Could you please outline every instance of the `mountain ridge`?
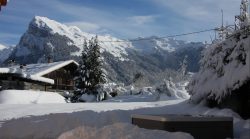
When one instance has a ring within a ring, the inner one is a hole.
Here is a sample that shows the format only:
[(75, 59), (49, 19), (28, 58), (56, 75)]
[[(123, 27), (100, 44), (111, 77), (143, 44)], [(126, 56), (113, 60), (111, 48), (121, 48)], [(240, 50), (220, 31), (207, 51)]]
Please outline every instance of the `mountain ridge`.
[(14, 48), (12, 47), (10, 47), (0, 44), (0, 66), (1, 64), (1, 63), (5, 61), (7, 58), (8, 60), (9, 55), (10, 55)]
[[(185, 55), (188, 55), (189, 59), (188, 67), (189, 71), (198, 71), (198, 64), (200, 52), (202, 51), (204, 44), (199, 42), (188, 42), (172, 39), (174, 38), (166, 38), (150, 37), (146, 39), (142, 39), (137, 41), (122, 40), (108, 35), (100, 35), (98, 38), (101, 49), (100, 49), (105, 61), (105, 68), (109, 73), (111, 81), (118, 81), (128, 83), (132, 81), (135, 74), (141, 72), (151, 82), (157, 81), (156, 74), (163, 72), (168, 69), (178, 70), (179, 67)], [(63, 24), (45, 17), (35, 16), (30, 23), (28, 29), (22, 36), (19, 42), (7, 60), (14, 59), (19, 63), (25, 64), (46, 62), (49, 55), (55, 61), (74, 59), (78, 61), (81, 52), (84, 48), (83, 47), (84, 40), (88, 40), (97, 35), (83, 32), (78, 28), (74, 26), (67, 26)]]

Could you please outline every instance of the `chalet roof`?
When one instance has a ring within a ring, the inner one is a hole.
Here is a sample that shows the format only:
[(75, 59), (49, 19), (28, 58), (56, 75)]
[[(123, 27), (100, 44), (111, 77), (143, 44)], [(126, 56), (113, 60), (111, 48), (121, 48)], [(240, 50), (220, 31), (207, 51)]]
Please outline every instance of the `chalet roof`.
[(51, 72), (61, 68), (72, 63), (73, 63), (78, 66), (78, 63), (73, 60), (67, 60), (69, 61), (64, 61), (49, 63), (33, 64), (26, 65), (25, 68), (26, 72), (32, 75), (41, 76), (45, 75)]
[(41, 76), (43, 76), (49, 73), (61, 68), (70, 64), (74, 64), (78, 66), (78, 63), (73, 60), (69, 60), (67, 61), (62, 61), (50, 63), (46, 63), (30, 64), (26, 65), (22, 70), (20, 67), (21, 66), (14, 66), (10, 67), (0, 68), (0, 74), (3, 73), (1, 74), (9, 73), (13, 74), (17, 74), (22, 77), (25, 78), (37, 81), (46, 82), (44, 83), (54, 84), (54, 80), (47, 78)]

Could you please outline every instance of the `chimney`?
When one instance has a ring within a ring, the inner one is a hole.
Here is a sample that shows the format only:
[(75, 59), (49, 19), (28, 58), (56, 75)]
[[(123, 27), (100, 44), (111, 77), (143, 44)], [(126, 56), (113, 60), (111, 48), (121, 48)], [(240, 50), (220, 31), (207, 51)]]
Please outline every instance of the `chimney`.
[(24, 69), (26, 66), (26, 64), (20, 64), (20, 69)]
[(53, 60), (51, 56), (48, 56), (47, 59), (47, 63), (53, 63)]

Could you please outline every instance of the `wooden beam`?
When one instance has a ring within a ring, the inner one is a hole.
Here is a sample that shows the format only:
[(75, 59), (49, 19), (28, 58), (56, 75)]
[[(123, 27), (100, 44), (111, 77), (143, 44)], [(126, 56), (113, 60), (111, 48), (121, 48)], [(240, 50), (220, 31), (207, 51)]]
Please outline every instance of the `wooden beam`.
[(6, 6), (7, 4), (7, 0), (0, 0), (0, 6)]

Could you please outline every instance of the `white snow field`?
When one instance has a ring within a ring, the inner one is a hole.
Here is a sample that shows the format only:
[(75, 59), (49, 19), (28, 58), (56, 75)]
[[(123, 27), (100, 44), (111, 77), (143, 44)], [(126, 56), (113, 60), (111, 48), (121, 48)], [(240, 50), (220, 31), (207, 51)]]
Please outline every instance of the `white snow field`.
[(237, 138), (248, 138), (250, 130), (250, 120), (243, 120), (235, 113), (228, 109), (218, 110), (220, 109), (210, 109), (199, 105), (189, 104), (187, 100), (181, 99), (178, 100), (174, 100), (150, 102), (113, 102), (91, 103), (83, 103), (51, 104), (0, 104), (0, 119), (1, 123), (0, 134), (0, 138), (56, 138), (60, 136), (60, 139), (69, 138), (83, 138), (92, 139), (97, 137), (102, 138), (159, 138), (157, 139), (166, 138), (188, 139), (192, 138), (189, 134), (183, 133), (173, 133), (162, 131), (141, 129), (131, 124), (131, 114), (180, 114), (201, 115), (234, 116), (234, 136)]
[[(141, 94), (135, 95), (130, 95), (131, 91), (127, 90), (116, 97), (107, 100), (103, 102), (81, 103), (65, 103), (64, 97), (63, 97), (56, 93), (49, 92), (31, 91), (25, 90), (21, 91), (15, 90), (6, 90), (0, 92), (0, 139), (11, 138), (27, 138), (44, 139), (44, 138), (77, 139), (81, 138), (88, 139), (93, 139), (97, 138), (104, 139), (111, 138), (115, 139), (118, 138), (131, 139), (135, 138), (140, 139), (156, 139), (166, 138), (179, 139), (190, 139), (194, 138), (190, 134), (178, 132), (178, 133), (156, 130), (150, 130), (139, 128), (131, 124), (131, 114), (173, 114), (204, 115), (229, 116), (234, 118), (234, 136), (237, 138), (250, 138), (250, 120), (244, 120), (236, 113), (228, 109), (218, 110), (220, 109), (212, 109), (199, 105), (189, 103), (186, 91), (184, 85), (168, 86), (168, 91), (157, 96), (154, 91), (148, 91), (150, 88), (144, 88)], [(131, 94), (138, 93), (134, 89)]]
[(137, 127), (130, 124), (124, 123), (116, 123), (111, 125), (105, 126), (101, 128), (81, 127), (79, 127), (71, 131), (66, 132), (61, 135), (58, 139), (80, 139), (78, 138), (85, 139), (167, 139), (165, 138), (174, 139), (193, 139), (193, 137), (187, 133), (183, 133), (179, 132), (173, 133), (157, 130), (149, 130)]
[(0, 104), (31, 104), (48, 103), (66, 103), (65, 98), (57, 93), (49, 92), (36, 91), (26, 90), (6, 90), (0, 92)]

